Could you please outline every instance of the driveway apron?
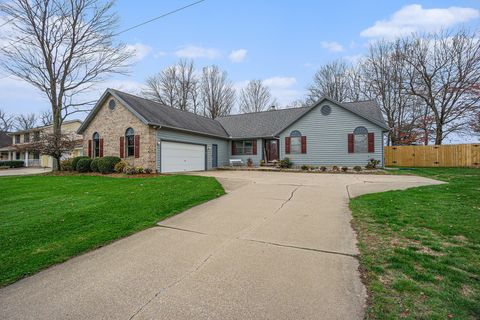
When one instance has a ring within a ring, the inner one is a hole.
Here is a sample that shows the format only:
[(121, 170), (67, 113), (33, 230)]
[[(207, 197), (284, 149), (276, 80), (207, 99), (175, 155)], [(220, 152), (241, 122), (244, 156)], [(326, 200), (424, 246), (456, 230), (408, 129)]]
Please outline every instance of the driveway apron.
[(433, 180), (416, 177), (216, 171), (200, 174), (217, 177), (227, 191), (226, 195), (163, 221), (154, 227), (48, 269), (0, 290), (0, 318), (5, 319), (362, 319), (367, 292), (360, 279), (356, 237), (350, 225), (351, 216), (348, 206), (349, 197), (366, 193), (439, 183)]

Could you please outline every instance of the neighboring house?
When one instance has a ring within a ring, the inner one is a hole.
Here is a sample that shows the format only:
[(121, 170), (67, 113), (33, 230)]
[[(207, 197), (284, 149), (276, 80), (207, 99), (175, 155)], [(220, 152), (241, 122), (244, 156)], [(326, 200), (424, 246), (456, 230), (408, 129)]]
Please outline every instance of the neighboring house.
[(8, 160), (8, 152), (6, 147), (10, 146), (10, 145), (12, 141), (11, 137), (8, 134), (8, 132), (1, 132), (0, 130), (0, 161), (3, 160)]
[(162, 173), (211, 169), (228, 165), (230, 159), (242, 159), (244, 163), (250, 158), (256, 166), (262, 161), (270, 162), (289, 157), (297, 167), (304, 164), (311, 165), (365, 166), (370, 158), (380, 160), (383, 166), (383, 136), (388, 130), (378, 105), (372, 101), (339, 103), (325, 97), (311, 107), (294, 108), (220, 117), (214, 120), (111, 89), (107, 89), (77, 132), (83, 134), (85, 153), (92, 157), (99, 157), (108, 155), (121, 157), (132, 165), (150, 168)]
[[(25, 166), (47, 167), (51, 167), (53, 163), (53, 159), (51, 156), (40, 154), (29, 149), (29, 147), (35, 140), (39, 138), (42, 132), (51, 132), (54, 128), (50, 125), (48, 126), (42, 126), (27, 130), (18, 131), (9, 133), (9, 145), (0, 149), (2, 156), (2, 160), (21, 160), (25, 162)], [(68, 158), (81, 155), (83, 154), (82, 136), (76, 133), (82, 123), (80, 120), (71, 120), (62, 122), (62, 133), (73, 135), (77, 138), (79, 142), (75, 149), (70, 153), (64, 154), (63, 158)]]

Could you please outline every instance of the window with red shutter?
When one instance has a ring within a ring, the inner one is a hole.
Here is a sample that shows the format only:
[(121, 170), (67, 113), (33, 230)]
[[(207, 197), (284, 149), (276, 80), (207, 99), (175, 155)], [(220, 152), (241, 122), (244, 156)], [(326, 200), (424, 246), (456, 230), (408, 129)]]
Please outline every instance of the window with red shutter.
[(290, 154), (290, 144), (291, 138), (289, 137), (285, 137), (285, 152), (286, 154)]
[(348, 134), (348, 153), (354, 153), (354, 134)]
[(135, 144), (134, 148), (135, 152), (135, 158), (139, 158), (140, 156), (140, 135), (135, 135)]
[(231, 153), (232, 155), (236, 155), (236, 146), (235, 141), (232, 141), (231, 144)]
[(302, 154), (306, 154), (307, 152), (307, 147), (306, 138), (307, 138), (306, 136), (302, 136), (301, 139), (301, 152)]
[(99, 140), (99, 157), (103, 157), (104, 155), (104, 140), (103, 138)]
[(374, 153), (375, 151), (374, 134), (375, 133), (368, 133), (368, 152), (370, 153)]
[(257, 140), (253, 140), (252, 143), (252, 154), (255, 155), (257, 154)]
[(91, 159), (92, 155), (92, 140), (88, 140), (88, 157), (90, 157)]
[(120, 158), (124, 158), (124, 152), (125, 144), (125, 140), (123, 136), (121, 136), (120, 139), (120, 144), (119, 148), (120, 152)]

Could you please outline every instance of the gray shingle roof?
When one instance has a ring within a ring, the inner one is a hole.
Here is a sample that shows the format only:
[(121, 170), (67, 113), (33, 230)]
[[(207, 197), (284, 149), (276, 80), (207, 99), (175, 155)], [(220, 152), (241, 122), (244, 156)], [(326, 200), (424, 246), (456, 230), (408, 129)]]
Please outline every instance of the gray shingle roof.
[(212, 119), (197, 115), (187, 111), (184, 111), (171, 107), (149, 100), (129, 94), (114, 90), (111, 90), (120, 98), (128, 104), (131, 108), (148, 122), (148, 124), (192, 131), (209, 135), (224, 137), (228, 137), (228, 135), (220, 123)]
[(386, 129), (388, 129), (382, 112), (378, 104), (373, 100), (366, 101), (362, 101), (342, 103), (345, 108), (369, 120)]
[(290, 124), (306, 112), (310, 110), (311, 107), (303, 107), (301, 108), (293, 108), (243, 114), (221, 117), (216, 119), (222, 125), (232, 138), (237, 138), (272, 137), (278, 132), (286, 128)]
[(77, 132), (82, 133), (96, 114), (109, 93), (124, 103), (127, 108), (146, 124), (186, 131), (225, 138), (253, 138), (272, 137), (277, 135), (294, 122), (313, 109), (326, 99), (378, 125), (384, 129), (388, 129), (380, 109), (375, 101), (367, 101), (344, 103), (339, 103), (327, 98), (322, 98), (315, 106), (285, 109), (220, 117), (215, 120), (184, 111), (126, 93), (111, 89), (107, 90)]
[[(282, 109), (278, 110), (236, 115), (217, 118), (216, 120), (220, 122), (227, 132), (234, 138), (272, 137), (278, 134), (295, 121), (301, 117), (306, 113), (318, 105), (318, 103), (309, 107)], [(346, 109), (377, 124), (382, 127), (386, 128), (385, 121), (379, 107), (375, 101), (361, 101), (357, 102), (349, 102), (339, 104)]]

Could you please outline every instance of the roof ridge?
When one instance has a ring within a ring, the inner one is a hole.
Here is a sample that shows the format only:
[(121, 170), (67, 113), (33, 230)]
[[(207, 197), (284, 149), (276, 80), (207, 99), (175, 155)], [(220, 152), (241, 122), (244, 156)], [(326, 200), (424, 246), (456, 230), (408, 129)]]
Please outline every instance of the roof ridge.
[(110, 89), (117, 92), (118, 93), (125, 94), (135, 98), (137, 98), (153, 103), (160, 105), (160, 106), (172, 109), (176, 111), (184, 112), (189, 114), (213, 121), (217, 121), (216, 120), (209, 117), (193, 113), (193, 112), (187, 110), (183, 110), (172, 106), (166, 105), (166, 104), (139, 96), (129, 93), (115, 89)]
[(303, 107), (295, 107), (287, 108), (272, 110), (268, 110), (253, 112), (242, 113), (227, 115), (228, 116), (217, 117), (220, 118), (224, 118), (237, 116), (241, 116), (251, 114), (256, 114), (272, 112), (283, 111), (295, 109), (311, 108), (311, 106), (305, 106)]

